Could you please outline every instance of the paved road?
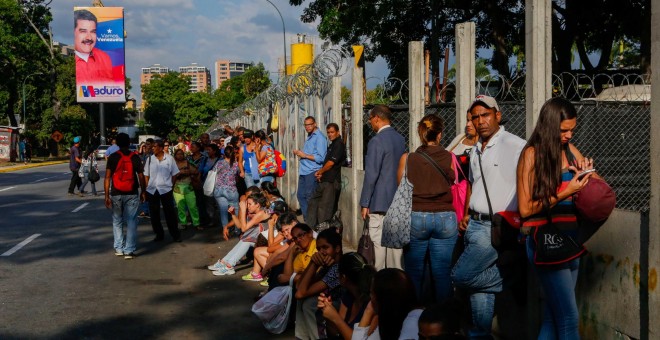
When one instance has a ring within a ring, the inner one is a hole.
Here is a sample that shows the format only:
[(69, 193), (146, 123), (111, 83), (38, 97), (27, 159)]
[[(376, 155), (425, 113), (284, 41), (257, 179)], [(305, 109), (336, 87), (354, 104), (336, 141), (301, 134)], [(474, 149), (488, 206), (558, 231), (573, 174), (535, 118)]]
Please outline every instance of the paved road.
[[(253, 299), (261, 289), (257, 283), (240, 281), (240, 276), (249, 272), (247, 267), (228, 277), (214, 277), (205, 267), (224, 254), (236, 243), (236, 239), (223, 242), (218, 229), (199, 231), (188, 230), (183, 233), (184, 243), (174, 243), (166, 236), (166, 242), (152, 243), (153, 234), (148, 221), (140, 223), (138, 258), (128, 260), (113, 256), (111, 214), (104, 206), (102, 197), (79, 197), (65, 195), (71, 174), (65, 164), (0, 174), (0, 284), (0, 339), (50, 338), (137, 339), (242, 339), (293, 338), (291, 329), (282, 336), (275, 337), (266, 332), (250, 311)], [(13, 248), (31, 239), (29, 243), (9, 255)]]

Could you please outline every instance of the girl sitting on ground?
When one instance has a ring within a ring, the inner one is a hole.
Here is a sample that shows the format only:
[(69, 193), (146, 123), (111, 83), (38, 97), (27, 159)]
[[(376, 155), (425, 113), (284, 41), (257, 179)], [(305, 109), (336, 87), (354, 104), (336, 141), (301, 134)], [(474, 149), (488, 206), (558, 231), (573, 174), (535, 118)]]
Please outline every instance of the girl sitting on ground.
[(357, 340), (402, 339), (418, 339), (418, 319), (423, 310), (417, 307), (417, 300), (414, 285), (411, 279), (404, 271), (394, 268), (385, 268), (376, 273), (372, 282), (371, 301), (367, 306), (359, 323), (355, 324), (352, 339)]
[(318, 299), (317, 307), (322, 311), (323, 315), (329, 323), (327, 334), (331, 338), (350, 340), (353, 333), (353, 325), (359, 322), (362, 317), (367, 305), (370, 301), (371, 282), (376, 272), (375, 268), (367, 263), (366, 259), (357, 252), (351, 252), (341, 256), (338, 266), (340, 284), (344, 290), (341, 299), (339, 310), (335, 308), (336, 301), (331, 297), (321, 293)]
[(235, 215), (236, 210), (232, 207), (228, 208), (235, 224), (241, 231), (240, 240), (228, 254), (222, 259), (207, 268), (212, 271), (214, 275), (218, 276), (235, 274), (234, 267), (255, 243), (258, 235), (262, 231), (266, 228), (267, 220), (271, 217), (267, 210), (268, 205), (265, 196), (258, 194), (252, 194), (247, 198), (246, 202), (239, 202), (240, 216)]
[(271, 204), (271, 210), (270, 208), (271, 217), (267, 220), (268, 228), (261, 233), (262, 235), (266, 232), (267, 246), (256, 246), (253, 252), (254, 256), (253, 270), (241, 278), (246, 281), (254, 281), (259, 282), (264, 280), (261, 271), (271, 253), (281, 248), (287, 243), (287, 239), (290, 239), (290, 233), (292, 226), (290, 225), (284, 228), (279, 225), (278, 220), (280, 216), (288, 211), (288, 206), (283, 202), (278, 201)]
[(318, 339), (327, 337), (324, 318), (321, 313), (317, 313), (318, 296), (322, 293), (335, 301), (339, 301), (341, 292), (338, 269), (338, 265), (342, 255), (342, 239), (336, 228), (332, 227), (319, 233), (316, 239), (316, 247), (318, 251), (312, 255), (310, 263), (302, 274), (301, 278), (296, 287), (297, 289), (295, 295), (297, 301), (295, 336), (299, 339)]

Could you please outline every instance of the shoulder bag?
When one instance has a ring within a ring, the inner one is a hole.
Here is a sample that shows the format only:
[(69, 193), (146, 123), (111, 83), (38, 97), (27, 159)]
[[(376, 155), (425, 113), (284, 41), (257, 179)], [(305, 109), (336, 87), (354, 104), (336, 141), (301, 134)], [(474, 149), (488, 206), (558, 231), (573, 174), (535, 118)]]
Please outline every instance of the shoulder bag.
[[(438, 171), (444, 176), (450, 187), (452, 195), (452, 203), (457, 217), (457, 221), (461, 221), (465, 213), (465, 204), (467, 193), (467, 188), (468, 184), (466, 179), (459, 182), (459, 175), (458, 177), (459, 170), (462, 174), (462, 170), (458, 161), (454, 153), (450, 152), (454, 169), (455, 179), (453, 183), (450, 180), (448, 176), (431, 157), (422, 152), (420, 154), (428, 160), (434, 167)], [(465, 179), (467, 177), (463, 174)]]
[(485, 179), (482, 166), (481, 156), (480, 152), (476, 152), (478, 157), (479, 167), (488, 205), (491, 224), (491, 244), (496, 250), (501, 251), (519, 248), (521, 245), (519, 238), (519, 231), (521, 224), (520, 214), (516, 211), (504, 211), (494, 214)]
[(206, 180), (204, 181), (203, 190), (205, 196), (211, 197), (213, 196), (213, 192), (215, 188), (215, 184), (217, 175), (217, 171), (215, 167), (217, 163), (220, 159), (220, 157), (217, 157), (217, 158), (213, 165), (207, 174)]
[(412, 207), (412, 201), (413, 185), (408, 181), (407, 176), (408, 158), (412, 152), (407, 157), (404, 172), (391, 204), (387, 211), (383, 221), (381, 243), (382, 247), (400, 249), (407, 245), (410, 241), (410, 230)]
[(357, 252), (365, 258), (368, 264), (374, 265), (375, 261), (375, 253), (374, 244), (370, 237), (369, 232), (368, 226), (369, 222), (369, 218), (367, 217), (364, 222), (363, 231), (362, 235), (359, 240)]
[[(578, 243), (583, 244), (590, 239), (591, 236), (606, 222), (616, 205), (616, 195), (613, 189), (603, 180), (591, 177), (585, 186), (578, 192), (573, 195), (573, 199), (579, 218), (580, 227), (578, 231)], [(577, 165), (577, 160), (570, 150), (568, 143), (565, 148), (566, 157), (569, 165)]]

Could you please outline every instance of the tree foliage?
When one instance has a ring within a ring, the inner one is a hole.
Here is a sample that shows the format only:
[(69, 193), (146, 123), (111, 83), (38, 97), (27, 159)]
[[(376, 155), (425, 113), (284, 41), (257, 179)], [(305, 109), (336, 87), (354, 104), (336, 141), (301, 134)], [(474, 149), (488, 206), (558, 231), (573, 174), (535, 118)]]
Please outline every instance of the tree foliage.
[[(525, 42), (524, 34), (525, 4), (522, 0), (422, 0), (417, 1), (397, 0), (366, 0), (362, 1), (334, 0), (289, 0), (291, 5), (299, 6), (306, 5), (301, 20), (307, 23), (318, 22), (318, 30), (322, 38), (347, 47), (354, 44), (365, 45), (365, 59), (372, 62), (379, 55), (386, 60), (393, 77), (405, 78), (407, 71), (407, 45), (409, 41), (422, 40), (431, 52), (431, 67), (434, 75), (438, 75), (441, 48), (454, 45), (456, 23), (475, 21), (477, 48), (492, 49), (493, 54), (488, 64), (503, 77), (512, 77), (509, 60), (511, 56), (520, 56)], [(610, 53), (613, 43), (623, 38), (640, 41), (640, 62), (643, 69), (647, 68), (650, 57), (650, 0), (554, 0), (552, 4), (553, 40), (553, 67), (555, 72), (571, 70), (572, 47), (576, 45), (581, 60), (588, 70), (605, 70), (610, 64)], [(591, 53), (600, 53), (601, 57), (597, 65), (591, 65), (588, 58)]]
[(247, 101), (255, 97), (260, 93), (266, 90), (271, 84), (268, 72), (262, 63), (258, 64), (250, 68), (243, 74), (229, 79), (223, 82), (214, 93), (214, 99), (218, 108), (223, 109), (230, 110)]

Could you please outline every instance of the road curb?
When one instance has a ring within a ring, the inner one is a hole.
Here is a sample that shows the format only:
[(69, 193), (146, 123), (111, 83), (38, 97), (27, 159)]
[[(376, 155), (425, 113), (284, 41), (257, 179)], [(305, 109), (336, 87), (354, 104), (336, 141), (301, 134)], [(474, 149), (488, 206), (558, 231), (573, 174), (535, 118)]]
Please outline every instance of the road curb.
[(46, 166), (50, 165), (63, 164), (69, 161), (67, 160), (60, 160), (56, 161), (50, 161), (38, 163), (31, 163), (23, 165), (19, 165), (9, 166), (4, 168), (0, 168), (0, 173), (5, 173), (32, 168)]

